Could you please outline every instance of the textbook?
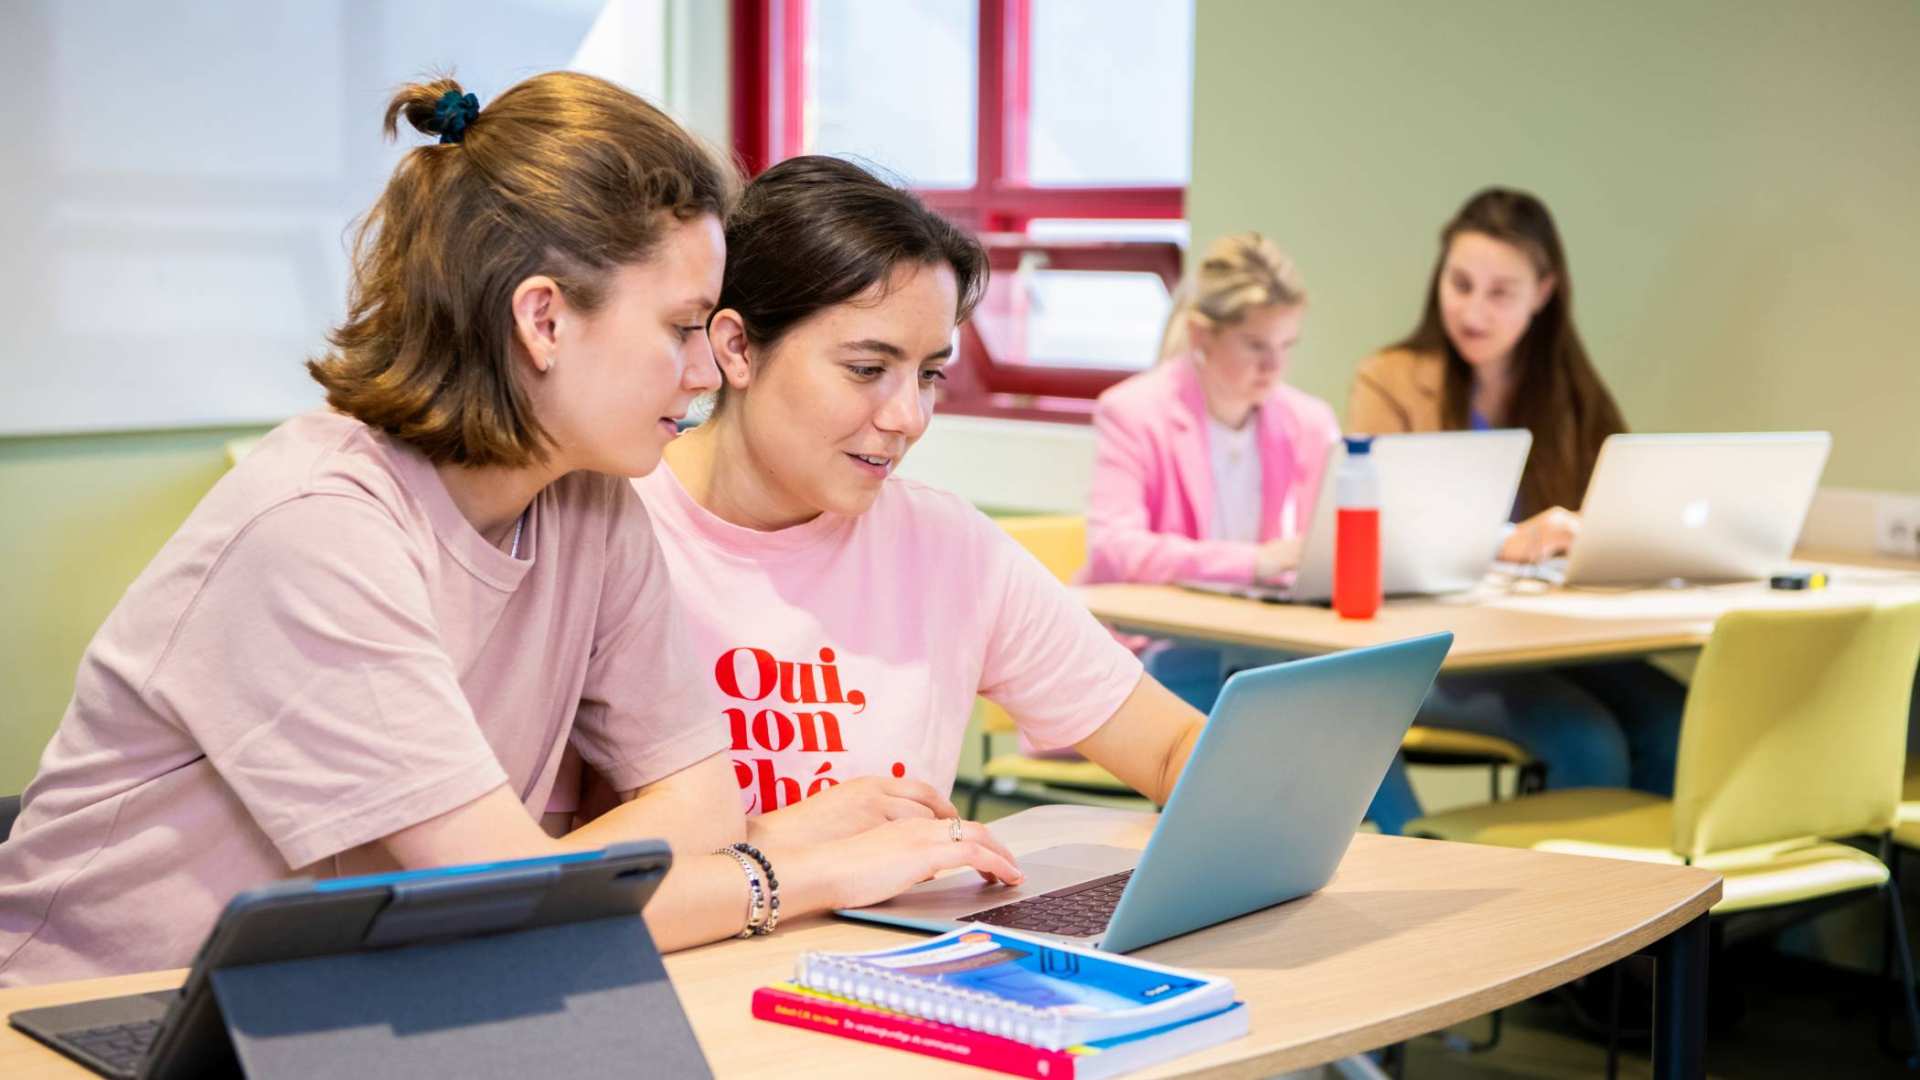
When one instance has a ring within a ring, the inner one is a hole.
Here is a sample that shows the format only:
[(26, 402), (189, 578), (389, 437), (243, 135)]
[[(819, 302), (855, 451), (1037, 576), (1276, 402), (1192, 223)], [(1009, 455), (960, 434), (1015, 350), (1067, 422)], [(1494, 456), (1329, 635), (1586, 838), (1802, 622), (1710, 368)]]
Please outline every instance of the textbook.
[(1222, 1011), (1166, 1027), (1062, 1049), (1050, 1049), (856, 1002), (792, 983), (781, 983), (755, 991), (752, 1009), (755, 1018), (885, 1046), (1037, 1080), (1098, 1080), (1145, 1068), (1248, 1033), (1247, 1007), (1237, 1002)]
[(1234, 1003), (1234, 988), (1227, 980), (996, 928), (969, 926), (903, 947), (866, 953), (803, 953), (796, 963), (795, 983), (833, 996), (1053, 1050), (1166, 1028), (1229, 1009)]

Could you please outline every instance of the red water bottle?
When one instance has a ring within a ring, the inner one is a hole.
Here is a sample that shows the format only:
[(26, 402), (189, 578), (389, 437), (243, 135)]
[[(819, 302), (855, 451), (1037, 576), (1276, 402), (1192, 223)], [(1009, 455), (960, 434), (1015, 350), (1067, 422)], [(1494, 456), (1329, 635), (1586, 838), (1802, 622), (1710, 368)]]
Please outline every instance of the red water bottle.
[(1346, 452), (1336, 472), (1336, 543), (1332, 597), (1333, 608), (1344, 619), (1371, 619), (1382, 603), (1379, 484), (1370, 452), (1372, 437), (1346, 437)]

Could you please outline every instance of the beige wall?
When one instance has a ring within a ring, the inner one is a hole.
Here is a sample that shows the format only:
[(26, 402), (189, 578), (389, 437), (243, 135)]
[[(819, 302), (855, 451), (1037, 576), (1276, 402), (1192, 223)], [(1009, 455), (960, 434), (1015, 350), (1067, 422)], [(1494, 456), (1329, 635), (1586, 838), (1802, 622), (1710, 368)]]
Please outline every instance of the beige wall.
[(0, 588), (0, 784), (0, 794), (18, 793), (32, 776), (40, 754), (72, 695), (74, 671), (89, 639), (123, 592), (226, 467), (225, 441), (258, 429), (216, 429), (188, 431), (0, 440)]
[(1418, 315), (1441, 224), (1473, 190), (1496, 181), (1535, 190), (1554, 209), (1571, 256), (1579, 326), (1636, 430), (1831, 429), (1837, 437), (1825, 484), (1920, 492), (1920, 68), (1920, 4), (1909, 0), (1618, 0), (1608, 3), (1459, 0), (1446, 4), (1293, 0), (1199, 0), (1197, 17), (1194, 149), (1190, 210), (1195, 245), (1244, 227), (1268, 231), (1301, 262), (1314, 301), (1292, 378), (1343, 410), (1352, 367), (1370, 351), (1408, 331)]

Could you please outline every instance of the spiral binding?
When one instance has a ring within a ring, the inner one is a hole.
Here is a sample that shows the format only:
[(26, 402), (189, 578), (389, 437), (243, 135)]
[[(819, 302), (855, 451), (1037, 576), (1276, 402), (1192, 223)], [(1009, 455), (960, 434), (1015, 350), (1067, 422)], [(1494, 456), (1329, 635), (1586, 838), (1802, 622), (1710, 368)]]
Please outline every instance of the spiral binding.
[(1014, 1002), (994, 995), (906, 975), (846, 957), (807, 951), (797, 960), (796, 981), (826, 993), (886, 1009), (1054, 1050), (1066, 1047), (1065, 1019), (1054, 1011)]

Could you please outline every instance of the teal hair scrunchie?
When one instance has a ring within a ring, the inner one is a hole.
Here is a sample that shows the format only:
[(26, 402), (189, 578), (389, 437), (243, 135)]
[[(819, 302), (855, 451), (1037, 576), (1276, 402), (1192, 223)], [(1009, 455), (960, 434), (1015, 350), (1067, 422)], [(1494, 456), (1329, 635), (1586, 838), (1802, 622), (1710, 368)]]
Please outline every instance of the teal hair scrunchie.
[(459, 90), (449, 90), (443, 94), (437, 103), (428, 130), (440, 134), (440, 144), (461, 142), (467, 129), (478, 116), (480, 109), (477, 97), (471, 93), (462, 94)]

